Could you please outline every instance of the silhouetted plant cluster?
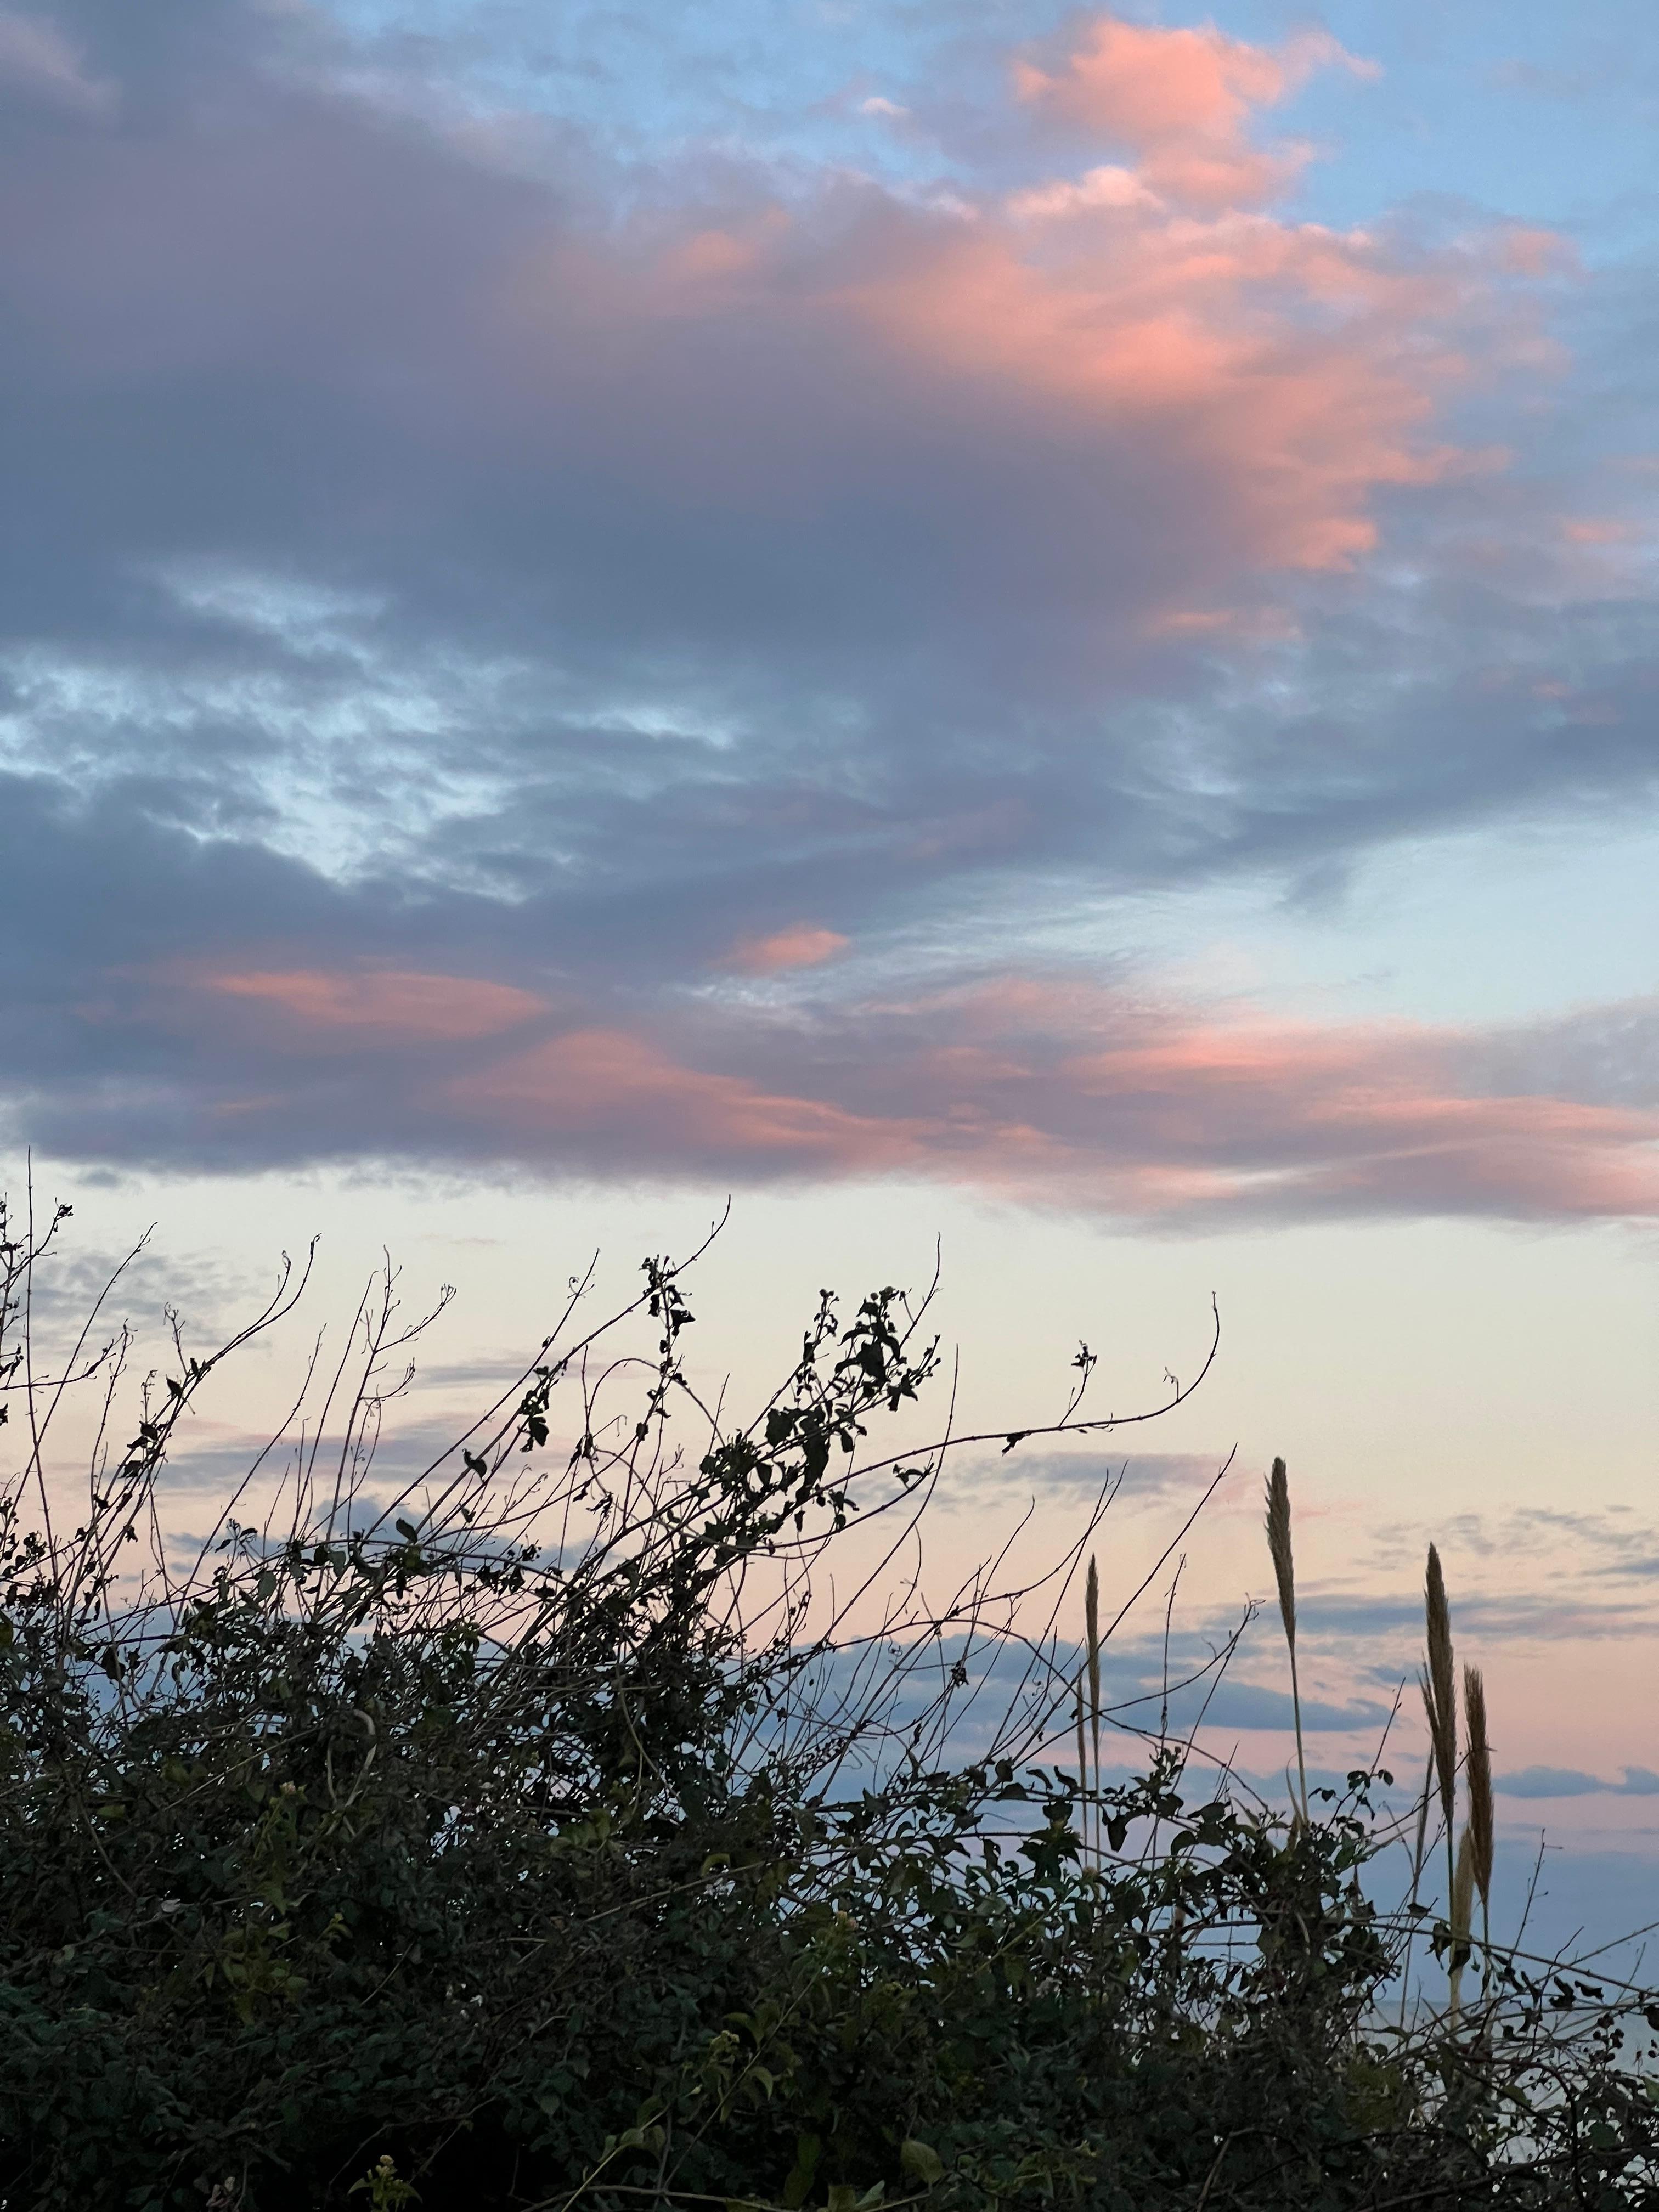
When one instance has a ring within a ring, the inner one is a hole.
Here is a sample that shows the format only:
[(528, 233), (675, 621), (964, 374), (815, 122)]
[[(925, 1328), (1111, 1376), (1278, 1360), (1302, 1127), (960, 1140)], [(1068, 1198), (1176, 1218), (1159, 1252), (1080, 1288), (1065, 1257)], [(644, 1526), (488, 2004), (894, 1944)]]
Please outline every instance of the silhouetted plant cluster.
[[(15, 1471), (0, 1504), (0, 2190), (9, 2207), (276, 2212), (350, 2204), (611, 2212), (714, 2205), (831, 2212), (1074, 2205), (1109, 2212), (1633, 2205), (1654, 2202), (1658, 2112), (1634, 2042), (1648, 1999), (1483, 1950), (1482, 1996), (1454, 2011), (1385, 2003), (1414, 1915), (1380, 1911), (1362, 1879), (1390, 1836), (1363, 1772), (1279, 1815), (1201, 1772), (1188, 1744), (1151, 1742), (1138, 1782), (1103, 1777), (1100, 1595), (1091, 1559), (1084, 1650), (1059, 1632), (1095, 1522), (1038, 1581), (1006, 1586), (993, 1566), (930, 1607), (909, 1556), (953, 1440), (889, 1452), (875, 1425), (906, 1414), (939, 1366), (927, 1305), (881, 1289), (848, 1315), (825, 1293), (781, 1389), (741, 1423), (701, 1397), (684, 1360), (689, 1266), (648, 1261), (638, 1300), (597, 1328), (584, 1321), (586, 1285), (498, 1404), (389, 1496), (374, 1458), (384, 1406), (407, 1381), (410, 1344), (390, 1271), (358, 1310), (349, 1346), (206, 1536), (183, 1555), (161, 1523), (157, 1484), (182, 1422), (230, 1355), (290, 1313), (306, 1271), (211, 1356), (174, 1350), (123, 1420), (131, 1340), (88, 1329), (47, 1370), (31, 1324), (63, 1219), (0, 1227), (0, 1410)], [(91, 1480), (79, 1504), (52, 1469), (56, 1440), (79, 1423)], [(1089, 1352), (1060, 1419), (993, 1439), (1122, 1425), (1087, 1417)], [(1274, 1565), (1293, 1638), (1288, 1491), (1273, 1493)], [(825, 1559), (834, 1547), (857, 1569), (832, 1604)]]

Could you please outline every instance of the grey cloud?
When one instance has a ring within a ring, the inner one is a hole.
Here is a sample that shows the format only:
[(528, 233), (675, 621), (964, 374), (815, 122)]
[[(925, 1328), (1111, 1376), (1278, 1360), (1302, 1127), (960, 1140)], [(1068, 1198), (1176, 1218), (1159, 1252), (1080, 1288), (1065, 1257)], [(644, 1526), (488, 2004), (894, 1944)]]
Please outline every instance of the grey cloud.
[[(1294, 1709), (1289, 1693), (1227, 1679), (1217, 1689), (1204, 1714), (1206, 1732), (1232, 1729), (1289, 1730), (1294, 1726)], [(1377, 1731), (1389, 1721), (1389, 1708), (1371, 1700), (1357, 1700), (1340, 1705), (1311, 1697), (1302, 1701), (1302, 1719), (1304, 1729), (1316, 1732)], [(1188, 1715), (1189, 1723), (1197, 1718), (1195, 1709)], [(1182, 1702), (1191, 1708), (1194, 1701), (1189, 1697)]]
[[(11, 890), (9, 1132), (85, 1157), (222, 1166), (318, 1157), (522, 1158), (561, 1172), (819, 1173), (826, 1152), (763, 1159), (739, 1114), (700, 1143), (667, 1114), (544, 1136), (487, 1127), (414, 1072), (463, 1073), (472, 1050), (388, 1042), (359, 1057), (190, 1011), (183, 966), (390, 968), (506, 982), (547, 1000), (550, 1035), (598, 1023), (643, 1037), (690, 1069), (862, 1118), (883, 1165), (881, 1125), (938, 1105), (943, 1081), (895, 1064), (895, 1036), (951, 1029), (950, 1006), (917, 1014), (918, 937), (949, 944), (969, 907), (1272, 868), (1312, 886), (1371, 842), (1506, 811), (1627, 799), (1651, 782), (1652, 641), (1636, 602), (1565, 593), (1548, 484), (1468, 483), (1374, 497), (1400, 561), (1352, 582), (1310, 576), (1261, 592), (1248, 469), (1196, 441), (978, 379), (826, 308), (859, 284), (929, 282), (958, 247), (952, 219), (884, 187), (700, 151), (622, 168), (568, 127), (538, 126), (535, 161), (499, 159), (439, 117), (369, 94), (316, 18), (226, 1), (161, 15), (88, 0), (46, 16), (110, 101), (22, 101), (0, 145), (0, 193), (32, 213), (0, 248), (0, 287), (15, 335), (0, 377), (0, 708), (3, 862)], [(1266, 1212), (1553, 1210), (1560, 1192), (1512, 1172), (1488, 1194), (1446, 1159), (1326, 1160), (1298, 1182), (1268, 1131), (1249, 1118), (1218, 1146)], [(1547, 1035), (1470, 1040), (1453, 1074), (1463, 1089), (1644, 1105), (1654, 1097), (1652, 1011), (1627, 1009)], [(852, 938), (866, 997), (716, 983), (724, 947), (806, 919)], [(1152, 632), (1180, 595), (1294, 616), (1294, 638)], [(720, 235), (736, 242), (720, 313), (665, 307), (665, 270)], [(1048, 1082), (1045, 1140), (1078, 1144), (1099, 1103)], [(1495, 337), (1543, 311), (1503, 286), (1468, 313)], [(1472, 434), (1525, 429), (1498, 387), (1469, 405)], [(987, 1121), (1021, 1086), (981, 1083), (946, 1103)], [(1498, 514), (1506, 565), (1475, 569), (1462, 549)], [(1065, 1042), (1029, 1038), (1021, 1115)], [(1434, 250), (1402, 234), (1386, 248), (1408, 267)]]
[(1595, 1777), (1577, 1771), (1543, 1766), (1536, 1766), (1495, 1778), (1494, 1787), (1504, 1794), (1524, 1797), (1545, 1797), (1571, 1796), (1606, 1790), (1609, 1786)]
[(938, 1497), (942, 1509), (981, 1510), (990, 1498), (1010, 1503), (1026, 1498), (1085, 1503), (1110, 1490), (1127, 1504), (1166, 1498), (1172, 1493), (1197, 1493), (1213, 1478), (1227, 1455), (1127, 1451), (1112, 1453), (1085, 1447), (1068, 1449), (1022, 1445), (1012, 1452), (970, 1462), (951, 1458)]
[(1524, 1798), (1573, 1796), (1591, 1794), (1644, 1796), (1659, 1793), (1659, 1776), (1643, 1767), (1626, 1767), (1621, 1780), (1614, 1783), (1581, 1771), (1536, 1765), (1495, 1778), (1494, 1786), (1501, 1794)]
[[(142, 1335), (163, 1326), (167, 1310), (172, 1309), (195, 1345), (218, 1331), (228, 1312), (258, 1303), (255, 1292), (270, 1288), (247, 1270), (216, 1255), (177, 1253), (149, 1245), (140, 1252), (87, 1246), (60, 1233), (55, 1250), (32, 1271), (31, 1315), (37, 1344), (44, 1347), (72, 1341), (96, 1307), (100, 1319), (94, 1334), (111, 1333), (125, 1322)], [(15, 1231), (25, 1200), (15, 1187), (10, 1193)]]
[(1650, 1108), (1659, 1100), (1659, 997), (1604, 1008), (1586, 1008), (1516, 1035), (1487, 1039), (1468, 1054), (1470, 1067), (1487, 1088), (1512, 1094), (1560, 1095), (1562, 1083), (1571, 1083), (1572, 1096), (1607, 1106)]
[[(274, 1441), (263, 1437), (205, 1445), (185, 1443), (164, 1465), (157, 1481), (161, 1494), (210, 1492), (228, 1496), (258, 1463), (261, 1481), (291, 1479), (301, 1449), (318, 1468), (331, 1468), (338, 1460), (344, 1439), (343, 1431), (320, 1436), (307, 1432), (302, 1444), (298, 1429)], [(447, 1418), (430, 1414), (412, 1418), (391, 1408), (372, 1456), (372, 1482), (379, 1493), (420, 1479), (429, 1467), (448, 1458), (453, 1466), (459, 1437), (468, 1425), (471, 1413), (464, 1409)], [(479, 1391), (473, 1401), (479, 1412), (493, 1401), (493, 1395)]]
[(0, 864), (31, 927), (12, 950), (9, 1130), (66, 1156), (223, 1170), (368, 1153), (426, 1162), (519, 1163), (552, 1174), (679, 1173), (751, 1180), (909, 1171), (1182, 1226), (1224, 1219), (1481, 1212), (1549, 1219), (1652, 1208), (1651, 1116), (1626, 1107), (1562, 1111), (1547, 1094), (1496, 1092), (1466, 1076), (1490, 1042), (1477, 1034), (1218, 1028), (1201, 1007), (1158, 1003), (1132, 977), (979, 974), (902, 996), (866, 961), (769, 981), (706, 966), (694, 985), (619, 973), (587, 899), (543, 891), (508, 903), (464, 887), (410, 886), (389, 871), (343, 882), (253, 841), (204, 837), (125, 808), (112, 791), (76, 804), (43, 777), (0, 776)]
[[(339, 685), (359, 696), (424, 636), (464, 663), (527, 653), (543, 679), (493, 742), (460, 710), (454, 750), (489, 750), (503, 777), (574, 743), (605, 839), (617, 732), (584, 744), (583, 716), (623, 683), (669, 721), (727, 720), (778, 732), (741, 744), (747, 791), (672, 747), (646, 775), (741, 830), (807, 801), (822, 837), (878, 848), (928, 812), (922, 798), (948, 756), (963, 818), (1003, 808), (957, 865), (1099, 852), (1130, 877), (1346, 835), (1316, 766), (1324, 738), (1316, 706), (1267, 739), (1243, 811), (1182, 787), (1189, 731), (1151, 711), (1170, 680), (1216, 738), (1212, 670), (1164, 653), (1113, 674), (1079, 660), (1085, 642), (1203, 568), (1227, 530), (1202, 475), (1158, 481), (1177, 460), (1077, 426), (1068, 448), (1037, 423), (875, 368), (825, 331), (767, 323), (745, 297), (714, 325), (678, 328), (674, 347), (641, 352), (620, 300), (604, 319), (558, 258), (574, 218), (563, 198), (469, 161), (435, 135), (234, 53), (234, 32), (268, 44), (270, 25), (221, 7), (207, 50), (176, 60), (179, 89), (117, 131), (53, 133), (24, 149), (37, 241), (9, 272), (27, 311), (19, 399), (33, 428), (13, 459), (33, 545), (17, 614), (108, 666), (112, 647), (199, 690), (210, 726), (216, 674), (278, 679), (301, 712)], [(255, 623), (169, 602), (156, 573), (191, 559), (380, 596), (385, 611), (342, 625), (351, 650), (319, 657)], [(818, 252), (903, 258), (922, 220), (853, 196), (830, 203)], [(545, 251), (549, 308), (503, 331), (495, 290)], [(187, 97), (201, 74), (236, 99), (245, 127), (228, 142), (197, 125)], [(1415, 703), (1365, 753), (1382, 801)], [(707, 219), (742, 222), (757, 210), (760, 177), (711, 198)], [(258, 752), (266, 734), (242, 705), (216, 749)], [(101, 398), (109, 360), (126, 361), (125, 419)], [(1129, 726), (1103, 744), (1098, 708), (1109, 697)], [(1017, 700), (1023, 726), (1017, 752), (996, 732)], [(1060, 795), (1091, 797), (1086, 836)], [(471, 830), (517, 842), (504, 815)], [(901, 725), (912, 733), (897, 759), (884, 740)]]
[[(1540, 1569), (1539, 1587), (1460, 1594), (1455, 1602), (1455, 1629), (1464, 1642), (1609, 1640), (1652, 1630), (1653, 1607), (1646, 1598), (1610, 1596), (1603, 1588), (1550, 1581)], [(1423, 1632), (1423, 1605), (1420, 1594), (1392, 1598), (1349, 1597), (1313, 1593), (1305, 1601), (1298, 1591), (1298, 1627), (1332, 1639), (1333, 1648), (1348, 1636), (1399, 1639), (1400, 1657), (1395, 1678), (1408, 1678), (1418, 1660)]]

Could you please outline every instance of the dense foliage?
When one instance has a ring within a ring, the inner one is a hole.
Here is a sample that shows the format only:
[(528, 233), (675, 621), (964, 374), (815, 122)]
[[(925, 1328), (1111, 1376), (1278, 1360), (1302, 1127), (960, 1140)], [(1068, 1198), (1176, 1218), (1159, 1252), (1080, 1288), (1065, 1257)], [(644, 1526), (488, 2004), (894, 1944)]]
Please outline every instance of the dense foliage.
[[(45, 1443), (77, 1387), (117, 1404), (121, 1337), (42, 1379), (20, 1337), (0, 1363), (20, 1463), (0, 1529), (0, 2195), (10, 2207), (104, 2208), (519, 2207), (607, 2212), (732, 2200), (769, 2207), (1161, 2208), (1613, 2207), (1654, 2201), (1656, 2106), (1626, 2034), (1642, 2001), (1497, 1965), (1457, 2025), (1419, 2005), (1404, 2027), (1378, 2001), (1399, 1961), (1401, 1926), (1369, 1903), (1359, 1877), (1380, 1840), (1363, 1776), (1310, 1821), (1282, 1820), (1201, 1784), (1182, 1746), (1153, 1746), (1143, 1782), (1085, 1790), (1066, 1726), (1078, 1661), (1053, 1632), (1073, 1553), (1042, 1592), (1002, 1593), (981, 1577), (942, 1612), (901, 1606), (862, 1638), (811, 1595), (824, 1549), (886, 1515), (915, 1529), (943, 1454), (872, 1455), (866, 1430), (911, 1406), (935, 1366), (918, 1314), (884, 1290), (843, 1325), (826, 1296), (784, 1388), (742, 1426), (702, 1406), (683, 1365), (684, 1271), (650, 1262), (638, 1316), (652, 1332), (642, 1358), (565, 1322), (495, 1413), (394, 1498), (373, 1490), (373, 1440), (402, 1345), (391, 1281), (362, 1312), (327, 1462), (315, 1434), (181, 1565), (155, 1520), (156, 1481), (183, 1415), (223, 1361), (178, 1352), (119, 1450), (94, 1440), (88, 1504), (66, 1534)], [(24, 1315), (52, 1231), (2, 1237), (7, 1320)], [(950, 1753), (994, 1655), (1014, 1689), (968, 1765)]]

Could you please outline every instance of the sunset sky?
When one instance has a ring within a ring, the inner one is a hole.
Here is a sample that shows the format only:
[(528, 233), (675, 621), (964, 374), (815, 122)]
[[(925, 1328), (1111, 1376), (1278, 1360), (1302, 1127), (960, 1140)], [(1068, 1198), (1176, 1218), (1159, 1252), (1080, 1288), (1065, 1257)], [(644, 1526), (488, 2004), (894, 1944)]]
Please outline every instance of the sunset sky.
[[(1602, 1853), (1659, 1851), (1658, 848), (1653, 599), (1659, 506), (1659, 27), (1643, 0), (1357, 0), (1072, 9), (1038, 0), (70, 0), (0, 14), (0, 834), (5, 860), (5, 1158), (71, 1200), (88, 1254), (155, 1219), (158, 1256), (136, 1280), (210, 1326), (316, 1228), (325, 1237), (320, 1313), (389, 1244), (415, 1284), (459, 1289), (423, 1419), (535, 1332), (553, 1290), (599, 1245), (620, 1283), (645, 1249), (684, 1249), (732, 1194), (733, 1222), (708, 1265), (706, 1358), (757, 1384), (785, 1361), (817, 1284), (924, 1280), (943, 1240), (943, 1322), (987, 1425), (1042, 1417), (1087, 1336), (1109, 1406), (1145, 1403), (1200, 1357), (1218, 1294), (1223, 1355), (1190, 1408), (1088, 1465), (1129, 1462), (1113, 1559), (1126, 1574), (1234, 1443), (1241, 1472), (1192, 1546), (1184, 1633), (1200, 1639), (1270, 1583), (1258, 1517), (1267, 1461), (1290, 1459), (1325, 1765), (1349, 1765), (1414, 1661), (1423, 1543), (1441, 1543), (1461, 1639), (1486, 1663), (1508, 1824)], [(942, 1540), (969, 1553), (1012, 1503), (1074, 1511), (1086, 1454), (969, 1469)], [(1247, 1649), (1229, 1728), (1245, 1765), (1283, 1764), (1281, 1668), (1264, 1627)], [(221, 1407), (222, 1444), (258, 1427), (258, 1408)]]

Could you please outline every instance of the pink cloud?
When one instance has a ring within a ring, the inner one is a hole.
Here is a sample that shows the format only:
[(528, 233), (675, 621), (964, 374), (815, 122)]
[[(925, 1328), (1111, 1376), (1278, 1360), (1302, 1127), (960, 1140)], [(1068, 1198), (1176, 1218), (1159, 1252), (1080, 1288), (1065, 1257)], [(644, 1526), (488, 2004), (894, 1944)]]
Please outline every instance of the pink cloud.
[(822, 963), (844, 951), (850, 941), (845, 935), (819, 926), (800, 923), (763, 937), (742, 939), (725, 955), (720, 964), (732, 971), (763, 975)]
[(761, 1174), (792, 1168), (841, 1173), (858, 1164), (876, 1172), (902, 1164), (917, 1156), (917, 1133), (899, 1118), (862, 1116), (825, 1101), (771, 1091), (745, 1078), (688, 1067), (646, 1037), (614, 1028), (574, 1030), (444, 1086), (445, 1102), (502, 1133), (510, 1132), (540, 1152), (568, 1146), (590, 1159), (596, 1146), (611, 1158), (626, 1158), (640, 1168), (697, 1170), (718, 1161), (747, 1162)]
[[(1659, 1217), (1659, 1109), (1626, 1103), (1625, 1061), (1639, 1071), (1659, 1048), (1659, 1000), (1588, 1011), (1552, 1028), (1476, 1030), (1402, 1022), (1334, 1025), (1274, 1018), (1242, 1001), (1213, 1007), (1166, 988), (1103, 985), (1080, 975), (1012, 974), (913, 997), (857, 1000), (799, 994), (781, 1006), (738, 989), (575, 1020), (522, 988), (423, 971), (249, 969), (162, 975), (173, 1021), (197, 1039), (192, 1082), (256, 1144), (264, 1124), (301, 1143), (362, 1141), (361, 1116), (380, 1141), (416, 1154), (519, 1159), (560, 1173), (824, 1181), (905, 1173), (1013, 1200), (1175, 1226), (1332, 1216), (1469, 1216), (1547, 1220)], [(294, 1071), (295, 1045), (329, 1051), (328, 1083)], [(226, 1024), (227, 1001), (258, 1012), (257, 1024)]]
[[(929, 204), (828, 167), (783, 202), (763, 170), (723, 169), (632, 216), (500, 178), (447, 140), (441, 150), (338, 100), (313, 112), (278, 101), (259, 127), (232, 134), (77, 134), (73, 157), (16, 175), (33, 220), (3, 253), (32, 324), (52, 333), (52, 375), (82, 390), (216, 374), (252, 392), (289, 380), (324, 413), (360, 409), (390, 440), (394, 467), (362, 512), (411, 514), (453, 485), (512, 517), (520, 485), (556, 516), (562, 483), (604, 483), (605, 509), (682, 556), (674, 568), (742, 608), (814, 568), (767, 550), (866, 531), (857, 561), (826, 563), (830, 588), (848, 598), (887, 556), (880, 517), (900, 514), (908, 533), (883, 615), (901, 624), (915, 602), (972, 647), (1039, 638), (1031, 657), (1060, 682), (1054, 637), (1096, 674), (1113, 659), (1180, 650), (1172, 611), (1263, 598), (1276, 571), (1346, 567), (1373, 544), (1379, 490), (1437, 481), (1462, 463), (1433, 429), (1441, 401), (1518, 352), (1534, 329), (1517, 265), (1545, 270), (1545, 239), (1502, 232), (1438, 255), (1273, 216), (1265, 204), (1301, 157), (1253, 147), (1245, 126), (1314, 68), (1346, 58), (1321, 36), (1258, 48), (1207, 28), (1163, 31), (1104, 16), (1055, 60), (1022, 59), (1013, 88), (1030, 115), (1111, 129), (1125, 155), (965, 204)], [(577, 554), (567, 606), (603, 599), (603, 543)], [(605, 586), (623, 605), (638, 577), (621, 571)], [(763, 653), (787, 629), (759, 618)]]
[(1460, 1038), (1407, 1024), (1336, 1031), (1265, 1023), (1182, 1026), (1161, 1037), (1067, 1055), (1056, 1081), (1073, 1106), (1092, 1100), (1114, 1118), (1116, 1140), (1156, 1158), (1162, 1170), (1212, 1177), (1212, 1194), (1224, 1209), (1342, 1210), (1352, 1200), (1366, 1209), (1589, 1217), (1659, 1212), (1659, 1114), (1546, 1096), (1485, 1095), (1459, 1082)]
[(1579, 546), (1598, 546), (1630, 543), (1642, 535), (1639, 526), (1627, 520), (1610, 517), (1580, 517), (1565, 519), (1562, 524), (1562, 535), (1568, 544)]
[[(1511, 366), (1553, 374), (1559, 362), (1537, 355), (1535, 312), (1506, 231), (1437, 254), (1404, 250), (1387, 236), (1282, 219), (1262, 207), (1290, 171), (1237, 136), (1253, 104), (1281, 96), (1313, 67), (1347, 58), (1320, 36), (1258, 50), (1207, 30), (1151, 30), (1105, 19), (1064, 69), (1022, 64), (1018, 86), (1036, 106), (1101, 100), (1125, 119), (1127, 164), (1097, 164), (970, 205), (926, 205), (839, 176), (783, 210), (760, 187), (722, 214), (655, 215), (603, 238), (551, 236), (519, 257), (499, 283), (483, 325), (507, 386), (480, 410), (529, 447), (580, 422), (584, 450), (675, 508), (764, 529), (893, 497), (892, 459), (933, 480), (902, 495), (929, 513), (974, 489), (976, 528), (955, 532), (936, 566), (991, 570), (984, 605), (1017, 595), (1064, 621), (1102, 662), (1125, 640), (1174, 639), (1169, 612), (1264, 596), (1273, 572), (1347, 568), (1376, 544), (1375, 495), (1386, 488), (1436, 483), (1474, 465), (1434, 430), (1442, 404)], [(1081, 538), (1043, 463), (1060, 450), (1071, 456), (1070, 482), (1090, 489), (1091, 536)], [(751, 384), (746, 363), (769, 363), (763, 386)]]
[(1583, 263), (1575, 244), (1559, 233), (1540, 228), (1517, 224), (1509, 227), (1498, 242), (1504, 266), (1519, 274), (1530, 276), (1578, 273)]
[(648, 1170), (839, 1177), (905, 1170), (1018, 1199), (1168, 1223), (1335, 1214), (1468, 1214), (1556, 1219), (1659, 1214), (1659, 1113), (1538, 1091), (1485, 1089), (1474, 1078), (1482, 1038), (1405, 1024), (1331, 1029), (1146, 1002), (1083, 985), (1015, 977), (921, 1001), (850, 1009), (802, 1033), (739, 1017), (699, 1028), (695, 1060), (664, 1036), (612, 1027), (584, 1028), (447, 1082), (444, 1110), (460, 1112), (483, 1140), (560, 1162)]
[(1470, 373), (1462, 348), (1436, 331), (1454, 323), (1470, 291), (1470, 271), (1399, 267), (1367, 237), (1250, 216), (1206, 221), (1123, 202), (1068, 243), (1034, 246), (1018, 222), (958, 224), (928, 237), (925, 248), (878, 258), (841, 295), (844, 308), (949, 381), (991, 386), (1054, 419), (1055, 435), (1137, 434), (1212, 526), (1207, 548), (1192, 547), (1193, 573), (1221, 576), (1252, 563), (1282, 568), (1340, 568), (1376, 542), (1367, 501), (1382, 485), (1429, 483), (1464, 464), (1463, 456), (1425, 437), (1437, 400)]
[(526, 991), (495, 982), (417, 971), (293, 969), (283, 971), (219, 972), (198, 979), (208, 991), (277, 1011), (299, 1027), (321, 1032), (346, 1032), (361, 1038), (453, 1043), (483, 1038), (517, 1026), (546, 1010), (544, 1001)]
[(1244, 132), (1253, 110), (1279, 102), (1317, 68), (1340, 63), (1368, 72), (1326, 33), (1308, 32), (1274, 50), (1231, 39), (1213, 27), (1163, 28), (1130, 23), (1109, 14), (1099, 15), (1058, 67), (1046, 70), (1023, 58), (1014, 64), (1017, 95), (1045, 116), (1136, 150), (1147, 185), (1185, 204), (1212, 209), (1255, 204), (1280, 190), (1308, 157), (1305, 147), (1262, 151), (1249, 143)]

